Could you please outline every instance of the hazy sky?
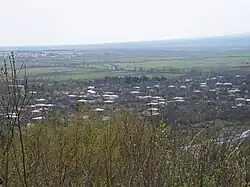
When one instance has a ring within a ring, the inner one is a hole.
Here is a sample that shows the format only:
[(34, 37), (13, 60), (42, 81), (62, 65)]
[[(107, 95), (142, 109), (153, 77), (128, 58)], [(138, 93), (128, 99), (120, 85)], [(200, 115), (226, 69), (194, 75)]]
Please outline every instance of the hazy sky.
[(0, 45), (34, 45), (57, 44), (73, 44), (96, 43), (124, 41), (133, 41), (163, 39), (223, 35), (250, 32), (250, 0), (0, 0)]

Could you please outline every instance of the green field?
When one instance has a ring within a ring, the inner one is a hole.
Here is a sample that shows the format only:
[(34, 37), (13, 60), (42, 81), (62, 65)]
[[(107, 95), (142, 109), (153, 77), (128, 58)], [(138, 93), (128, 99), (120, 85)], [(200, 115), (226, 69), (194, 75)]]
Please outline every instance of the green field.
[(214, 58), (210, 58), (198, 60), (197, 59), (185, 60), (177, 60), (171, 59), (150, 61), (138, 62), (118, 63), (115, 64), (123, 68), (207, 68), (228, 67), (248, 66), (250, 65), (246, 63), (250, 61), (250, 56), (245, 56), (247, 57), (229, 57), (221, 58), (223, 57)]
[[(172, 76), (171, 73), (159, 73), (140, 71), (140, 69), (153, 69), (155, 70), (163, 68), (168, 69), (174, 68), (183, 69), (189, 69), (193, 68), (202, 69), (203, 71), (207, 71), (218, 68), (225, 68), (250, 67), (249, 63), (250, 61), (250, 56), (230, 56), (225, 57), (212, 58), (198, 59), (187, 59), (177, 60), (173, 59), (157, 60), (146, 60), (139, 62), (109, 62), (104, 65), (103, 63), (92, 65), (94, 64), (90, 63), (88, 68), (72, 66), (73, 67), (66, 67), (57, 65), (56, 67), (27, 68), (27, 73), (31, 78), (40, 79), (64, 80), (73, 79), (88, 79), (103, 78), (107, 76), (120, 76), (131, 75), (138, 76), (142, 75), (153, 76)], [(119, 70), (111, 70), (110, 66), (113, 64), (117, 66)], [(130, 70), (132, 69), (137, 69), (136, 72)]]
[(30, 75), (34, 75), (38, 74), (51, 72), (51, 73), (55, 72), (53, 73), (60, 72), (69, 71), (70, 69), (66, 67), (42, 67), (40, 68), (28, 68), (27, 70), (27, 74)]
[(66, 80), (89, 79), (96, 79), (108, 77), (125, 76), (129, 75), (132, 76), (141, 76), (145, 75), (150, 77), (151, 76), (160, 76), (171, 77), (175, 76), (175, 74), (167, 73), (149, 73), (151, 74), (146, 73), (128, 72), (122, 72), (106, 71), (94, 72), (88, 71), (84, 71), (84, 70), (80, 73), (75, 72), (69, 73), (65, 73), (64, 75), (63, 71), (61, 74), (56, 75), (44, 76), (40, 76), (39, 74), (35, 76), (35, 79), (44, 79), (57, 80), (64, 81), (62, 80)]
[[(44, 55), (37, 58), (33, 58), (29, 59), (30, 64), (28, 65), (27, 74), (33, 79), (49, 79), (56, 80), (79, 79), (88, 79), (103, 78), (107, 76), (121, 76), (130, 75), (139, 76), (143, 75), (152, 76), (173, 76), (173, 74), (179, 74), (183, 70), (188, 71), (192, 69), (198, 69), (207, 72), (212, 70), (235, 69), (240, 69), (241, 68), (245, 70), (250, 69), (250, 48), (248, 38), (243, 37), (236, 40), (228, 38), (224, 40), (218, 39), (212, 39), (202, 40), (198, 42), (196, 40), (192, 41), (159, 42), (153, 42), (124, 44), (118, 49), (115, 44), (111, 45), (90, 48), (85, 50), (83, 48), (78, 51), (79, 53), (74, 54), (75, 50), (69, 48), (63, 52), (55, 50), (49, 51), (53, 56), (48, 56)], [(111, 67), (115, 65), (115, 70)], [(21, 57), (19, 60), (22, 61)]]

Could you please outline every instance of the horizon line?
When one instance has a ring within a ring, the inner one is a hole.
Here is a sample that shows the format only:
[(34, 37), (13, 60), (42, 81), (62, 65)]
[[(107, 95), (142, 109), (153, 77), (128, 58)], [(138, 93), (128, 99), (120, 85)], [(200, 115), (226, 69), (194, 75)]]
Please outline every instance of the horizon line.
[(238, 33), (232, 34), (218, 35), (206, 36), (188, 37), (180, 37), (164, 39), (160, 39), (144, 40), (133, 40), (123, 41), (105, 42), (90, 43), (66, 44), (48, 44), (26, 45), (0, 45), (0, 49), (9, 48), (18, 48), (35, 47), (56, 47), (65, 46), (63, 47), (70, 46), (91, 46), (100, 45), (119, 44), (135, 43), (144, 42), (151, 42), (164, 41), (168, 41), (185, 40), (189, 40), (202, 39), (206, 39), (223, 37), (227, 37), (242, 36), (250, 36), (250, 32), (246, 32), (248, 33)]

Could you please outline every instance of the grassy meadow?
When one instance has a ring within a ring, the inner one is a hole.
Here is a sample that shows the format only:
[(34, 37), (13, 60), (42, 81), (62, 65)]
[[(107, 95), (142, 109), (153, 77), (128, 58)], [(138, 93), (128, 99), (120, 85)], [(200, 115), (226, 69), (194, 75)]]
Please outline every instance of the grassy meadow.
[[(167, 70), (172, 68), (176, 68), (180, 70), (189, 69), (200, 69), (203, 71), (209, 71), (217, 69), (232, 69), (240, 67), (250, 68), (250, 54), (246, 52), (224, 52), (212, 53), (208, 51), (198, 52), (186, 51), (176, 56), (174, 54), (167, 56), (165, 54), (161, 57), (156, 56), (160, 52), (156, 52), (151, 54), (147, 54), (147, 51), (143, 51), (138, 54), (134, 54), (131, 52), (125, 52), (121, 57), (119, 52), (115, 53), (112, 58), (108, 59), (106, 56), (95, 59), (94, 57), (90, 57), (86, 60), (84, 56), (70, 59), (70, 61), (59, 58), (53, 58), (53, 61), (48, 57), (42, 60), (45, 62), (42, 67), (28, 67), (27, 72), (30, 77), (36, 79), (68, 80), (71, 79), (88, 79), (103, 78), (107, 76), (119, 76), (130, 75), (139, 76), (143, 75), (154, 76), (172, 76), (171, 70), (168, 72), (149, 72), (141, 71), (141, 69), (152, 69), (156, 70), (163, 68)], [(116, 65), (118, 69), (112, 70), (112, 65)], [(126, 57), (131, 54), (131, 58)], [(134, 69), (137, 71), (130, 71)]]

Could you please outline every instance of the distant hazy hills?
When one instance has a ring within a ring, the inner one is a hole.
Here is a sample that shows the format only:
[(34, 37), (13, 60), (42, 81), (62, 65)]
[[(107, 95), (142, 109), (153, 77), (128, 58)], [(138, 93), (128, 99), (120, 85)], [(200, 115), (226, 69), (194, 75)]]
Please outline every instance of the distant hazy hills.
[(188, 50), (217, 49), (225, 50), (236, 49), (243, 49), (250, 48), (250, 34), (243, 34), (241, 35), (235, 35), (215, 37), (200, 38), (190, 39), (177, 39), (171, 40), (149, 41), (135, 42), (113, 43), (99, 44), (77, 45), (43, 46), (31, 46), (9, 47), (0, 47), (0, 51), (27, 51), (58, 50), (96, 50), (100, 49), (105, 50), (116, 50), (120, 49), (129, 50), (143, 50), (141, 49), (148, 50), (185, 50), (190, 49)]

